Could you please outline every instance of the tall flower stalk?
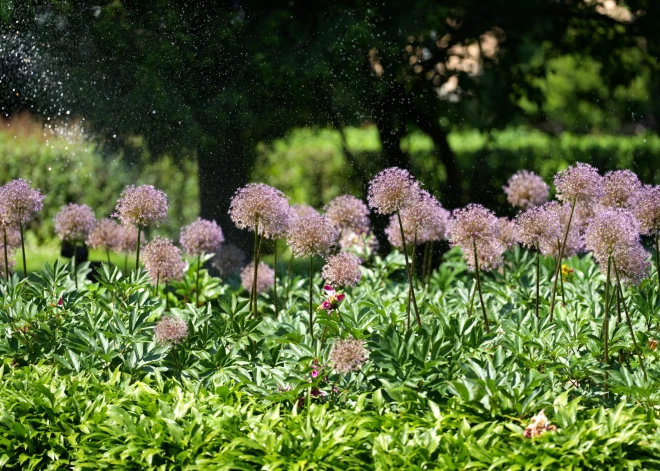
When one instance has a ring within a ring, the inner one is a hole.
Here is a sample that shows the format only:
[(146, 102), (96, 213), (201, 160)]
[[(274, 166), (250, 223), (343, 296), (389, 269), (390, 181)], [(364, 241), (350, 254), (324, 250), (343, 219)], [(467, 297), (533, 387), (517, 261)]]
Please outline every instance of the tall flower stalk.
[(473, 240), (474, 259), (477, 288), (479, 295), (484, 321), (485, 329), (486, 333), (490, 333), (489, 323), (485, 305), (482, 292), (480, 280), (479, 265), (479, 260), (477, 247), (476, 240)]
[(215, 253), (221, 250), (221, 245), (224, 241), (224, 236), (220, 228), (215, 221), (211, 221), (198, 218), (196, 221), (182, 228), (180, 235), (180, 244), (188, 256), (196, 257), (196, 278), (195, 282), (196, 288), (195, 292), (196, 300), (196, 307), (200, 306), (199, 298), (200, 294), (199, 279), (202, 262), (202, 256), (206, 254)]

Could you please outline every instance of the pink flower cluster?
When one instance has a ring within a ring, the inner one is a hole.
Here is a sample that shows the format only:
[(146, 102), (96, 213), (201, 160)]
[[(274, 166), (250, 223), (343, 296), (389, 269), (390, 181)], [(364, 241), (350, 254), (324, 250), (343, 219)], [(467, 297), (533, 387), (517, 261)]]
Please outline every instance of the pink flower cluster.
[[(458, 246), (463, 250), (468, 267), (474, 271), (477, 261), (481, 270), (488, 271), (497, 268), (503, 261), (502, 255), (506, 249), (498, 237), (499, 231), (499, 225), (498, 218), (489, 210), (480, 205), (471, 204), (466, 207), (454, 211), (449, 226), (449, 238), (452, 246)], [(475, 257), (475, 246), (477, 251)]]
[(322, 269), (322, 277), (331, 285), (337, 287), (352, 287), (358, 284), (362, 276), (360, 259), (356, 256), (350, 253), (344, 252), (341, 252), (328, 258), (326, 265)]
[(124, 189), (117, 203), (113, 217), (118, 218), (123, 225), (128, 226), (132, 225), (141, 228), (153, 226), (157, 226), (166, 220), (169, 207), (166, 194), (151, 185), (144, 185), (138, 186), (130, 185)]
[(180, 244), (188, 255), (193, 256), (218, 252), (224, 240), (224, 236), (221, 229), (215, 221), (211, 221), (198, 218), (196, 221), (182, 228), (180, 236)]
[(76, 242), (80, 242), (85, 241), (96, 225), (96, 219), (93, 211), (89, 206), (71, 203), (65, 206), (59, 211), (55, 218), (55, 231), (63, 241)]
[(187, 323), (183, 320), (175, 317), (166, 315), (158, 322), (154, 330), (154, 338), (157, 343), (167, 345), (175, 345), (184, 341), (189, 335)]
[[(274, 276), (275, 274), (273, 269), (263, 262), (260, 262), (258, 266), (257, 275), (256, 292), (259, 294), (266, 292), (271, 289), (274, 283)], [(251, 263), (244, 267), (241, 273), (241, 283), (247, 292), (251, 292), (254, 284), (254, 263)]]
[(251, 183), (239, 189), (234, 196), (230, 204), (229, 215), (236, 226), (240, 229), (257, 230), (260, 236), (262, 234), (269, 238), (279, 238), (285, 234), (292, 218), (292, 211), (289, 205), (287, 197), (280, 191), (271, 186), (259, 183)]
[(186, 265), (182, 258), (181, 251), (178, 247), (174, 246), (171, 241), (162, 237), (156, 237), (144, 247), (142, 262), (154, 281), (166, 282), (181, 280), (186, 270)]
[(37, 189), (33, 189), (28, 181), (21, 179), (16, 179), (0, 187), (0, 226), (17, 226), (21, 223), (26, 223), (38, 212), (43, 208), (44, 195)]
[(338, 232), (329, 220), (325, 216), (315, 215), (309, 215), (304, 217), (299, 217), (292, 222), (287, 235), (287, 242), (293, 253), (297, 257), (325, 256), (337, 242)]

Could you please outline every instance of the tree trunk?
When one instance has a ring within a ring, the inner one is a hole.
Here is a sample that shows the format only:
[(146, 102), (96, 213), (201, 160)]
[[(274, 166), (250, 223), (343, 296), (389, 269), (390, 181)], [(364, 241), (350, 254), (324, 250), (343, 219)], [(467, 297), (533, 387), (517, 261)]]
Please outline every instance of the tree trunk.
[(228, 213), (230, 202), (236, 190), (248, 182), (253, 161), (253, 157), (250, 146), (239, 138), (225, 137), (212, 144), (200, 145), (197, 150), (200, 206), (200, 216), (205, 219), (214, 220), (220, 225), (227, 241), (236, 244), (246, 253), (250, 254), (251, 244), (251, 233), (245, 230), (238, 230), (231, 220)]

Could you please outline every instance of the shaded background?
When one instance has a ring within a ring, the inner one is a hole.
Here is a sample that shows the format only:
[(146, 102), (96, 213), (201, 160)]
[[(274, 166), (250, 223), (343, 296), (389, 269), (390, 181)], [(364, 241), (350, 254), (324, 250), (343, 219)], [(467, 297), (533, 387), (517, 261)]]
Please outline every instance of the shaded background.
[(242, 242), (226, 215), (230, 199), (236, 189), (252, 179), (274, 184), (295, 201), (319, 206), (345, 191), (364, 197), (366, 183), (379, 169), (394, 165), (408, 168), (450, 209), (476, 201), (502, 214), (512, 214), (500, 189), (513, 171), (530, 168), (548, 179), (559, 169), (577, 160), (590, 162), (602, 169), (631, 168), (647, 183), (660, 181), (656, 164), (660, 156), (658, 63), (660, 3), (650, 1), (581, 0), (435, 1), (283, 1), (47, 0), (0, 0), (0, 183), (18, 176), (29, 179), (47, 193), (46, 209), (34, 227), (39, 240), (51, 238), (52, 218), (60, 205), (72, 201), (90, 203), (100, 217), (108, 215), (122, 187), (128, 183), (151, 183), (167, 191), (172, 203), (169, 226), (160, 230), (170, 236), (197, 216), (218, 220), (229, 239)]

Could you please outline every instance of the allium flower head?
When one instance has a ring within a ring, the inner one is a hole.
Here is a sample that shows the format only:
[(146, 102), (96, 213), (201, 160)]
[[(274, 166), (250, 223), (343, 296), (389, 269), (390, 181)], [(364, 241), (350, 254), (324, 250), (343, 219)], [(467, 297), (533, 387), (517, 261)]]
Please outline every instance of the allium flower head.
[[(385, 229), (385, 233), (390, 244), (397, 249), (402, 250), (403, 248), (401, 233), (398, 218), (395, 214), (390, 217), (388, 225)], [(414, 231), (406, 230), (404, 225), (404, 233), (406, 241), (406, 245), (409, 246), (414, 243)], [(403, 219), (402, 222), (403, 225)]]
[(104, 218), (96, 224), (89, 234), (87, 240), (87, 244), (92, 248), (113, 251), (122, 251), (123, 235), (123, 228), (114, 219)]
[[(441, 205), (439, 201), (428, 192), (420, 189), (409, 201), (407, 205), (400, 211), (401, 223), (406, 239), (407, 246), (414, 243), (421, 244), (433, 240), (441, 240), (446, 234), (448, 213)], [(402, 248), (401, 239), (401, 230), (397, 216), (393, 215), (388, 226), (385, 231), (389, 241), (392, 245), (398, 248)]]
[(171, 316), (164, 316), (157, 324), (154, 331), (154, 338), (158, 344), (164, 344), (175, 345), (184, 341), (188, 336), (188, 325), (184, 320)]
[(643, 186), (636, 174), (629, 170), (618, 170), (612, 171), (606, 173), (603, 179), (603, 194), (600, 203), (604, 206), (619, 208), (623, 208), (627, 207), (628, 201), (632, 195), (638, 191)]
[[(578, 254), (584, 251), (584, 232), (588, 224), (584, 217), (584, 213), (581, 209), (585, 203), (578, 203), (575, 209), (563, 253), (563, 258), (568, 258)], [(566, 203), (562, 204), (555, 201), (545, 204), (548, 211), (554, 212), (559, 221), (560, 229), (560, 236), (558, 240), (553, 241), (548, 239), (541, 242), (541, 253), (547, 256), (558, 257), (559, 253), (559, 244), (563, 241), (571, 210), (570, 204)]]
[(218, 270), (220, 277), (226, 278), (230, 275), (240, 272), (240, 267), (244, 266), (246, 255), (240, 248), (233, 244), (223, 245), (211, 262), (212, 266)]
[(196, 221), (182, 228), (180, 236), (180, 244), (188, 255), (195, 256), (203, 254), (214, 253), (220, 250), (220, 246), (224, 241), (224, 236), (221, 229), (215, 221), (211, 221), (198, 218)]
[[(7, 246), (8, 250), (12, 250), (20, 247), (21, 243), (20, 232), (16, 227), (11, 226), (3, 229), (6, 231), (6, 238)], [(3, 230), (1, 225), (0, 227), (0, 245), (4, 252), (4, 235)]]
[(508, 181), (506, 186), (502, 187), (507, 197), (508, 202), (514, 207), (525, 209), (544, 204), (548, 200), (549, 194), (549, 187), (542, 178), (533, 172), (526, 170), (521, 170), (513, 175)]
[(232, 220), (239, 229), (257, 230), (270, 238), (278, 238), (285, 234), (292, 217), (292, 211), (285, 195), (280, 191), (269, 185), (258, 183), (251, 183), (239, 189), (235, 194), (230, 204), (229, 214)]
[(32, 218), (34, 214), (42, 209), (44, 196), (39, 189), (33, 189), (28, 181), (21, 179), (16, 179), (0, 187), (0, 218), (1, 216), (0, 225), (7, 226), (12, 226), (27, 222)]
[(355, 371), (359, 371), (369, 358), (369, 351), (366, 349), (364, 341), (353, 338), (346, 338), (348, 339), (339, 340), (334, 344), (329, 355), (329, 361), (332, 366), (334, 371), (340, 374), (344, 374)]
[(551, 206), (547, 205), (533, 207), (520, 214), (516, 219), (518, 230), (518, 238), (522, 245), (528, 248), (540, 249), (541, 246), (545, 244), (550, 245), (557, 244), (561, 237), (561, 230), (560, 221), (557, 213)]
[(638, 285), (649, 276), (651, 266), (650, 255), (639, 242), (628, 245), (615, 248), (612, 256), (621, 280), (631, 284)]
[(312, 215), (296, 219), (291, 225), (287, 237), (287, 243), (296, 257), (322, 256), (326, 255), (337, 241), (338, 233), (327, 218), (323, 216)]
[[(120, 226), (121, 241), (120, 250), (122, 252), (133, 252), (137, 249), (138, 229), (134, 226)], [(145, 238), (143, 233), (141, 240), (141, 246), (144, 245)]]
[(295, 204), (290, 207), (293, 211), (293, 217), (302, 217), (310, 215), (319, 215), (319, 213), (316, 209), (309, 205), (303, 204)]
[(340, 304), (347, 297), (343, 294), (336, 293), (335, 289), (328, 285), (327, 285), (322, 289), (326, 292), (327, 298), (318, 308), (317, 310), (326, 310), (330, 314), (338, 309)]
[(419, 185), (410, 174), (408, 171), (397, 167), (392, 167), (383, 170), (374, 177), (369, 184), (368, 197), (369, 206), (377, 212), (377, 213), (387, 215), (403, 209), (416, 195), (419, 189)]
[(514, 245), (518, 243), (518, 228), (516, 222), (508, 218), (504, 217), (498, 217), (498, 226), (499, 230), (498, 239), (507, 250), (514, 246)]
[(438, 202), (431, 207), (432, 215), (423, 229), (422, 234), (422, 238), (424, 242), (435, 241), (433, 242), (444, 240), (447, 236), (449, 220), (451, 215), (449, 211), (442, 207), (440, 203)]
[(464, 253), (467, 265), (471, 270), (476, 269), (474, 247), (476, 243), (478, 260), (480, 269), (488, 271), (498, 267), (502, 262), (502, 258), (505, 248), (498, 238), (499, 232), (498, 218), (489, 210), (478, 204), (471, 204), (466, 207), (454, 211), (449, 226), (449, 234), (451, 246), (460, 246)]
[(628, 207), (640, 224), (641, 233), (645, 235), (656, 234), (660, 233), (660, 186), (645, 185), (632, 195), (628, 202)]
[(76, 204), (71, 203), (60, 209), (55, 218), (55, 231), (62, 240), (67, 241), (84, 241), (96, 225), (96, 219), (92, 210), (89, 206)]
[[(5, 258), (4, 245), (0, 239), (0, 278), (4, 278), (5, 274)], [(13, 258), (13, 250), (9, 250), (9, 246), (7, 255), (8, 257), (7, 269), (8, 267), (11, 277), (11, 273), (13, 273), (13, 268), (17, 261)]]
[(157, 226), (167, 218), (168, 204), (167, 195), (163, 192), (150, 185), (143, 185), (139, 186), (129, 185), (123, 191), (117, 203), (113, 217), (118, 218), (123, 225), (128, 226), (132, 225), (142, 228), (153, 226)]
[(597, 169), (588, 164), (580, 162), (555, 175), (554, 182), (557, 193), (557, 199), (570, 203), (574, 201), (591, 202), (597, 202), (603, 195), (603, 179), (599, 174)]
[[(257, 285), (256, 287), (257, 295), (268, 291), (274, 284), (274, 276), (275, 274), (273, 269), (263, 262), (260, 262), (258, 267), (257, 278)], [(251, 292), (254, 282), (254, 263), (250, 263), (241, 271), (241, 282), (246, 291)]]
[(369, 231), (370, 222), (369, 217), (369, 210), (366, 204), (361, 200), (351, 195), (342, 195), (330, 201), (324, 209), (326, 216), (336, 229), (340, 231), (349, 230), (358, 233)]
[(177, 247), (169, 240), (162, 237), (156, 237), (144, 247), (142, 260), (149, 274), (154, 281), (159, 280), (163, 282), (178, 281), (182, 278), (186, 269), (186, 265), (182, 258), (181, 250)]
[(362, 276), (360, 267), (361, 263), (358, 257), (350, 253), (345, 252), (341, 252), (328, 258), (326, 265), (322, 268), (322, 276), (329, 284), (335, 287), (352, 287), (358, 284)]
[(585, 243), (587, 250), (591, 251), (601, 266), (607, 265), (607, 261), (610, 255), (615, 251), (638, 243), (640, 235), (639, 224), (631, 213), (622, 209), (618, 209), (604, 208), (597, 214), (588, 226), (585, 236)]

